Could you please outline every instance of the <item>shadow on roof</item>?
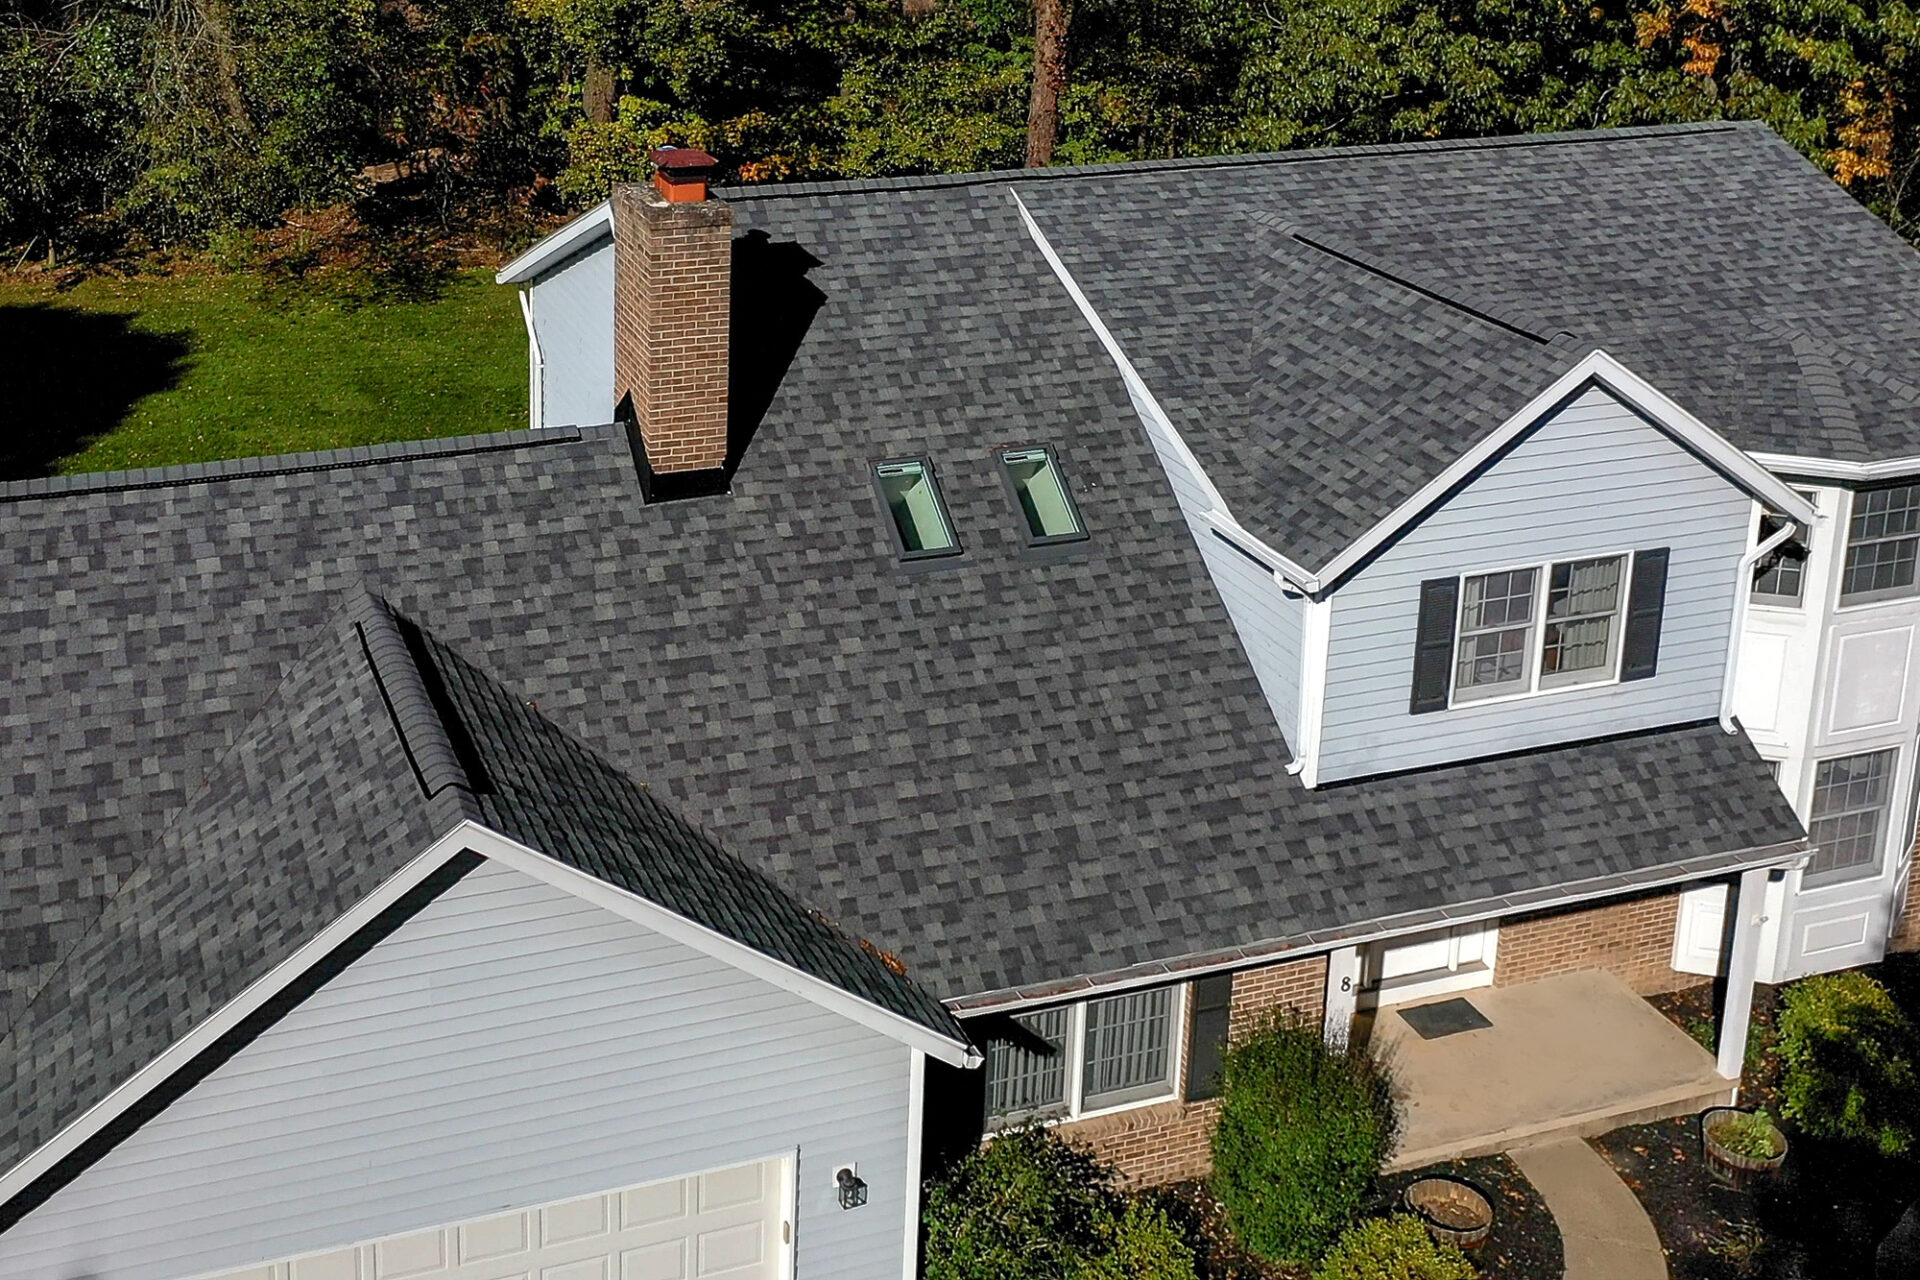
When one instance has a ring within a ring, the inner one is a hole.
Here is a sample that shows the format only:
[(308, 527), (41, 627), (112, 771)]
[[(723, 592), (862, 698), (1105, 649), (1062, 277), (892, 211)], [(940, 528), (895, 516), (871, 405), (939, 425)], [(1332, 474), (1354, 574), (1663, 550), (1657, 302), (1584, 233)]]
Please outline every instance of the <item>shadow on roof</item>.
[(732, 245), (728, 449), (724, 470), (729, 479), (734, 474), (765, 417), (826, 296), (806, 275), (822, 263), (797, 243), (774, 241), (766, 231), (757, 229), (735, 238)]

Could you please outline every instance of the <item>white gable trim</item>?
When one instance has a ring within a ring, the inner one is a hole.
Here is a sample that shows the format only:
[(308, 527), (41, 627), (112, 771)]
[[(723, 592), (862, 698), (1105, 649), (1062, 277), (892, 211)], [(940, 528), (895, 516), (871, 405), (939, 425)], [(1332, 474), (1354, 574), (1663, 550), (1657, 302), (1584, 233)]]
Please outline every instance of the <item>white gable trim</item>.
[(468, 852), (492, 859), (612, 912), (952, 1066), (976, 1068), (984, 1059), (969, 1045), (941, 1035), (650, 902), (569, 867), (468, 819), (451, 829), (288, 958), (186, 1034), (0, 1178), (0, 1205), (7, 1203), (195, 1059), (455, 857)]
[(1920, 476), (1920, 457), (1899, 458), (1868, 462), (1852, 462), (1755, 451), (1751, 456), (1756, 462), (1774, 472), (1819, 479), (1865, 482)]
[(610, 201), (603, 201), (535, 244), (500, 269), (496, 274), (496, 283), (513, 284), (527, 282), (603, 235), (611, 235), (612, 219)]
[(1771, 508), (1809, 527), (1815, 518), (1812, 506), (1759, 462), (1737, 448), (1603, 350), (1596, 348), (1492, 432), (1323, 567), (1309, 587), (1316, 590), (1338, 580), (1443, 498), (1588, 381), (1594, 382), (1660, 427)]

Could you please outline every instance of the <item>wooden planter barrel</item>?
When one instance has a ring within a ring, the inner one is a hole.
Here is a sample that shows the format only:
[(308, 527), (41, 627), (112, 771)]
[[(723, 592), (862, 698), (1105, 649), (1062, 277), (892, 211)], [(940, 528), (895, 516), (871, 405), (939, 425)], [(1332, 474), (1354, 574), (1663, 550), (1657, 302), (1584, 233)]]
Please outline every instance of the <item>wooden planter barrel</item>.
[(1772, 1176), (1785, 1160), (1788, 1140), (1776, 1128), (1774, 1132), (1778, 1149), (1774, 1155), (1764, 1158), (1749, 1157), (1727, 1148), (1713, 1136), (1713, 1128), (1729, 1119), (1744, 1113), (1748, 1109), (1731, 1107), (1712, 1107), (1700, 1114), (1700, 1131), (1703, 1148), (1713, 1174), (1726, 1185), (1744, 1188)]
[(1453, 1244), (1464, 1250), (1476, 1249), (1488, 1239), (1493, 1225), (1493, 1212), (1490, 1198), (1462, 1179), (1447, 1177), (1429, 1177), (1417, 1180), (1405, 1189), (1403, 1201), (1407, 1210), (1419, 1219), (1436, 1241)]

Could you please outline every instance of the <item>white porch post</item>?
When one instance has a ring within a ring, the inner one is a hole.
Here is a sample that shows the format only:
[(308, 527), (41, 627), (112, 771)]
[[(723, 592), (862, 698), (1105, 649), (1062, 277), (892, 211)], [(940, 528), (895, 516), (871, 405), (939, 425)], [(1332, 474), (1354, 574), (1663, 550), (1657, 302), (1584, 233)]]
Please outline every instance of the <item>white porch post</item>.
[(1323, 1036), (1328, 1045), (1343, 1048), (1348, 1042), (1357, 1006), (1357, 997), (1361, 981), (1359, 948), (1354, 945), (1333, 950), (1328, 957), (1328, 968), (1324, 1003)]
[(1768, 874), (1766, 867), (1743, 871), (1729, 907), (1733, 914), (1733, 927), (1727, 966), (1726, 993), (1719, 1023), (1717, 1070), (1722, 1077), (1737, 1082), (1742, 1074), (1750, 1021), (1753, 987), (1757, 976), (1760, 938)]

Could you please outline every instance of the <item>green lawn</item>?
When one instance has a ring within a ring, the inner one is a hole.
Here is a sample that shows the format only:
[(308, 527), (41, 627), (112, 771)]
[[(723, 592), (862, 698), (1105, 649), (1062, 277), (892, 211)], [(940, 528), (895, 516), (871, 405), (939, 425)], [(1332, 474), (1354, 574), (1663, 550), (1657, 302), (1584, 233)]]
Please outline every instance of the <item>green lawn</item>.
[(455, 274), (437, 296), (425, 301), (368, 301), (312, 285), (277, 283), (247, 274), (115, 279), (94, 277), (63, 293), (33, 282), (0, 281), (0, 368), (8, 407), (0, 412), (0, 479), (173, 464), (508, 429), (526, 425), (526, 340), (513, 289), (493, 284), (490, 271)]

